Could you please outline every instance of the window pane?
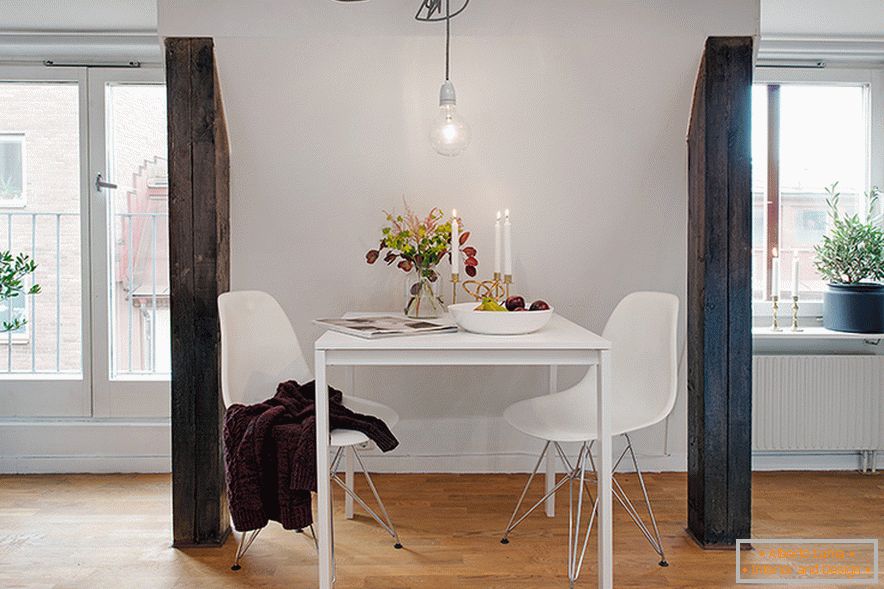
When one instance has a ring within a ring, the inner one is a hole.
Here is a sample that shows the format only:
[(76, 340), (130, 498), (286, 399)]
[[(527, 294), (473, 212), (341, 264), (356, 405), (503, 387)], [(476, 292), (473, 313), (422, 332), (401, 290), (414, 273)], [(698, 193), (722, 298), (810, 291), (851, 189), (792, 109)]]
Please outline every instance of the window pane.
[[(826, 231), (828, 222), (825, 187), (839, 181), (842, 210), (848, 213), (858, 212), (866, 189), (868, 160), (867, 129), (864, 88), (860, 86), (783, 85), (781, 92), (781, 148), (780, 184), (781, 206), (780, 245), (784, 264), (791, 264), (791, 256), (798, 255), (801, 263), (800, 283), (801, 295), (805, 298), (820, 299), (826, 285), (813, 268), (814, 248)], [(791, 288), (790, 278), (784, 276), (783, 290)]]
[(146, 378), (170, 375), (168, 196), (165, 87), (157, 84), (111, 84), (107, 86), (108, 134), (108, 169), (118, 188), (111, 191), (109, 224), (112, 264), (110, 275), (110, 334), (112, 345), (111, 377)]
[[(30, 255), (38, 265), (33, 280), (41, 286), (43, 292), (24, 301), (22, 297), (0, 304), (0, 318), (7, 321), (18, 318), (27, 320), (27, 325), (13, 333), (0, 334), (0, 376), (40, 373), (80, 374), (82, 369), (82, 281), (80, 215), (81, 183), (80, 177), (79, 90), (77, 83), (55, 82), (18, 82), (0, 81), (0, 236), (0, 249)], [(33, 278), (27, 277), (24, 286), (30, 287)]]
[(6, 201), (22, 201), (24, 184), (23, 151), (23, 135), (17, 134), (0, 134), (0, 206)]
[(763, 85), (754, 85), (752, 91), (752, 213), (752, 285), (753, 299), (764, 299), (766, 263), (765, 265), (767, 184), (767, 170), (768, 166), (767, 153), (767, 87)]

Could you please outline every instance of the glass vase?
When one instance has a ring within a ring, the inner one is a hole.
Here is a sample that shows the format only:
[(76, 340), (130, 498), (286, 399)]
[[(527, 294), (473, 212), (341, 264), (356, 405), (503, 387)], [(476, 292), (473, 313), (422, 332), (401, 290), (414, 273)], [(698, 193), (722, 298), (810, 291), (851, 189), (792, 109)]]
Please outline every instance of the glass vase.
[(445, 307), (440, 295), (440, 280), (432, 281), (421, 272), (417, 271), (410, 274), (405, 284), (405, 304), (404, 313), (408, 318), (423, 319), (435, 318), (444, 314)]

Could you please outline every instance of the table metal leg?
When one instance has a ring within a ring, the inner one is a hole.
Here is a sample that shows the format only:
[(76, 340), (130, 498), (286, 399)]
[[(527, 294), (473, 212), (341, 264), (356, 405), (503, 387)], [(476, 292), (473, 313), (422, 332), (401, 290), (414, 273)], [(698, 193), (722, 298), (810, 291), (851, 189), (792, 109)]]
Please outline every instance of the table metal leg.
[[(557, 466), (556, 462), (557, 458), (554, 452), (549, 452), (546, 459), (546, 472), (545, 483), (546, 493), (549, 493), (555, 487), (556, 481), (556, 470)], [(558, 370), (558, 366), (549, 366), (548, 377), (548, 393), (551, 394), (558, 392), (558, 386), (557, 382)], [(555, 516), (555, 493), (552, 493), (547, 500), (545, 506), (546, 515), (551, 518)]]
[(329, 467), (329, 444), (330, 440), (329, 429), (328, 387), (327, 383), (325, 351), (315, 350), (315, 361), (316, 426), (317, 506), (316, 531), (318, 535), (318, 567), (319, 589), (333, 589), (332, 537), (332, 522)]
[[(354, 473), (354, 452), (353, 448), (349, 447), (345, 449), (345, 485), (352, 493), (345, 493), (344, 506), (346, 519), (354, 519), (354, 505), (353, 492), (355, 492), (354, 484), (355, 480)], [(344, 386), (344, 391), (351, 396), (356, 397), (355, 374), (355, 368), (352, 366), (345, 367)]]
[(598, 487), (597, 491), (598, 503), (598, 588), (603, 589), (613, 589), (613, 580), (612, 469), (613, 465), (612, 452), (611, 417), (611, 372), (609, 351), (600, 351), (597, 369), (597, 399), (598, 463), (597, 477)]

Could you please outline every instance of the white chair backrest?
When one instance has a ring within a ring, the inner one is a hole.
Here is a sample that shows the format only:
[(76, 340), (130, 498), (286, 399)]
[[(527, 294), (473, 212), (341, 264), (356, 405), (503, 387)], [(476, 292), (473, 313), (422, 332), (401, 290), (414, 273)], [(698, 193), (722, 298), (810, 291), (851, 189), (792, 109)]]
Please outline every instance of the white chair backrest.
[[(633, 416), (643, 421), (656, 422), (665, 418), (671, 411), (676, 401), (678, 381), (678, 363), (677, 338), (679, 301), (675, 295), (661, 292), (634, 292), (623, 298), (612, 313), (604, 329), (603, 337), (612, 342), (612, 378), (615, 400), (627, 403), (643, 414)], [(635, 399), (625, 399), (620, 395), (636, 395)]]
[(218, 297), (221, 333), (221, 370), (222, 390), (225, 406), (237, 403), (250, 404), (262, 401), (273, 396), (279, 383), (291, 379), (300, 382), (309, 382), (313, 378), (288, 317), (277, 301), (270, 294), (259, 291), (235, 291), (222, 294)]

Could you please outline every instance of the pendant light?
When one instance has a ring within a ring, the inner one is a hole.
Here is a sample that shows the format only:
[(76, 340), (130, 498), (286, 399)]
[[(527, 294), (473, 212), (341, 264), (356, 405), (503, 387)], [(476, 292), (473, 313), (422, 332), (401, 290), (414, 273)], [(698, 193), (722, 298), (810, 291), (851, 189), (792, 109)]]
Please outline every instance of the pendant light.
[(450, 59), (450, 24), (451, 20), (450, 7), (450, 0), (446, 0), (446, 13), (445, 17), (446, 29), (445, 62), (445, 79), (440, 89), (439, 102), (439, 110), (430, 130), (430, 142), (435, 151), (444, 156), (456, 156), (460, 154), (468, 147), (470, 140), (470, 128), (456, 110), (456, 95), (454, 86), (449, 79)]

